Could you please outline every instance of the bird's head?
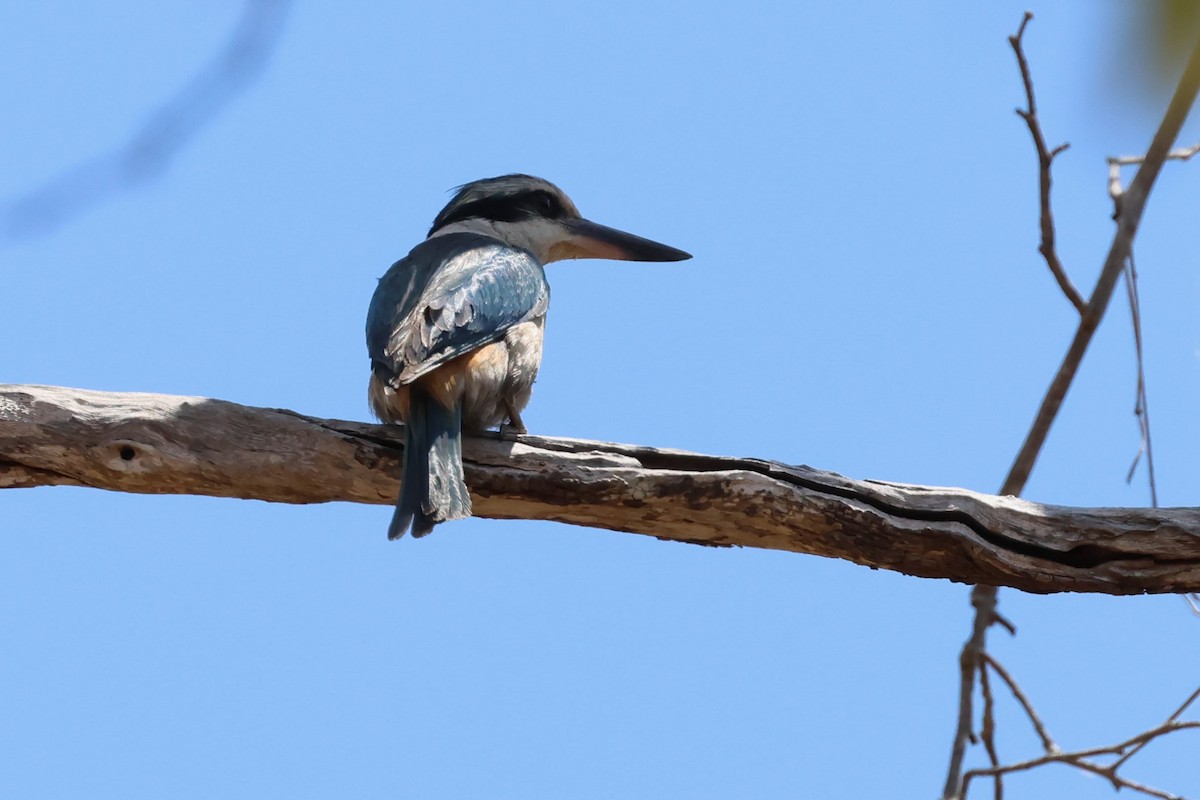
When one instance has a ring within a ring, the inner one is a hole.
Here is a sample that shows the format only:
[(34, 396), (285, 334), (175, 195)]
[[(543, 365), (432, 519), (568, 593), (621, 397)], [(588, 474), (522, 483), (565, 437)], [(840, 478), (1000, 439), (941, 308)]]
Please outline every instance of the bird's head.
[(560, 188), (545, 180), (523, 174), (512, 174), (468, 183), (458, 188), (453, 198), (434, 220), (428, 236), (455, 231), (470, 231), (498, 238), (511, 246), (527, 249), (542, 263), (575, 258), (594, 258), (636, 261), (677, 261), (691, 258), (690, 254), (672, 247), (584, 219), (573, 203)]

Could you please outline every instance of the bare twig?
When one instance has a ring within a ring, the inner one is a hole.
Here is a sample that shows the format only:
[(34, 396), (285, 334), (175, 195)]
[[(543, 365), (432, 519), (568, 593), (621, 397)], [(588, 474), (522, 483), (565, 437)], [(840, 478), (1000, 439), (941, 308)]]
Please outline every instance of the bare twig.
[(1125, 282), (1131, 314), (1135, 345), (1137, 378), (1135, 412), (1138, 421), (1140, 434), (1140, 445), (1131, 465), (1126, 478), (1127, 483), (1131, 482), (1143, 452), (1146, 459), (1152, 506), (1158, 508), (1158, 503), (1145, 374), (1140, 304), (1137, 282), (1137, 273), (1132, 249), (1125, 270)]
[[(993, 761), (992, 767), (969, 771), (965, 776), (961, 795), (965, 797), (970, 780), (975, 777), (991, 776), (995, 778), (1014, 772), (1027, 770), (1050, 763), (1061, 763), (1107, 778), (1116, 789), (1127, 788), (1152, 796), (1172, 800), (1182, 800), (1176, 795), (1161, 791), (1119, 775), (1118, 770), (1144, 747), (1159, 737), (1181, 730), (1200, 728), (1200, 721), (1179, 722), (1178, 718), (1200, 695), (1200, 688), (1193, 692), (1163, 724), (1115, 745), (1087, 749), (1064, 753), (1054, 743), (1018, 686), (996, 661), (985, 654), (988, 664), (1004, 678), (1030, 717), (1043, 741), (1045, 754), (1041, 757), (998, 767)], [(1121, 757), (1109, 764), (1098, 764), (1091, 758), (1114, 754)]]
[(974, 683), (975, 674), (980, 664), (980, 656), (984, 652), (987, 631), (996, 618), (997, 594), (995, 587), (978, 585), (972, 588), (971, 601), (974, 611), (972, 633), (960, 652), (960, 688), (958, 720), (952, 745), (951, 763), (942, 797), (950, 798), (959, 797), (961, 767), (965, 754), (967, 744), (972, 734)]
[(138, 131), (125, 145), (110, 153), (102, 154), (56, 177), (38, 189), (0, 206), (0, 233), (12, 239), (54, 229), (119, 190), (138, 186), (163, 173), (184, 145), (260, 75), (278, 39), (291, 0), (246, 0), (242, 17), (225, 47), (208, 65), (175, 95), (150, 115)]
[(1067, 275), (1056, 251), (1056, 235), (1050, 198), (1052, 183), (1051, 166), (1054, 158), (1070, 147), (1068, 143), (1060, 144), (1052, 149), (1048, 147), (1038, 119), (1033, 82), (1028, 62), (1023, 49), (1023, 37), (1027, 24), (1034, 16), (1027, 10), (1016, 34), (1009, 37), (1009, 42), (1017, 59), (1025, 91), (1027, 103), (1027, 109), (1016, 109), (1016, 113), (1026, 122), (1034, 142), (1039, 162), (1039, 190), (1041, 239), (1039, 250), (1064, 294), (1081, 315), (1085, 312), (1086, 306), (1084, 300)]
[(989, 654), (985, 652), (982, 656), (984, 664), (996, 672), (1009, 688), (1014, 697), (1025, 711), (1042, 743), (1044, 750), (1048, 753), (1057, 753), (1062, 751), (1050, 735), (1048, 731), (1026, 695), (1007, 669)]
[(1085, 771), (1108, 778), (1116, 790), (1127, 788), (1140, 793), (1163, 800), (1188, 800), (1184, 796), (1154, 788), (1133, 780), (1122, 777), (1114, 778), (1108, 774), (1106, 769), (1087, 761), (1083, 760), (1073, 765)]
[[(1175, 92), (1129, 189), (1122, 197), (1117, 222), (1117, 230), (1099, 278), (1081, 317), (1075, 336), (1044, 398), (1029, 432), (1002, 485), (1000, 494), (1018, 496), (1022, 493), (1092, 338), (1108, 307), (1117, 280), (1124, 271), (1151, 190), (1200, 90), (1200, 42), (1196, 42)], [(943, 797), (960, 798), (965, 791), (970, 775), (995, 774), (987, 770), (977, 770), (960, 778), (967, 740), (970, 736), (975, 673), (981, 654), (985, 652), (987, 628), (993, 623), (997, 601), (997, 589), (990, 586), (976, 586), (971, 594), (975, 615), (972, 633), (960, 656), (960, 702), (958, 722)], [(1009, 40), (1017, 54), (1028, 99), (1032, 98), (1032, 79), (1020, 46), (1024, 30), (1032, 15), (1027, 12), (1016, 35)], [(1038, 142), (1040, 128), (1031, 127), (1038, 149), (1039, 163), (1045, 165), (1056, 153), (1045, 149), (1044, 139)], [(1028, 123), (1037, 110), (1031, 99), (1029, 110), (1021, 115)], [(1048, 754), (1038, 764), (1062, 760), (1060, 756)], [(1150, 791), (1127, 782), (1129, 788)], [(1043, 188), (1043, 197), (1048, 198), (1047, 183)]]
[(1192, 53), (1162, 121), (1131, 185), (1124, 195), (1116, 232), (1101, 273), (1074, 338), (1047, 392), (1035, 419), (1004, 483), (1001, 494), (1019, 495), (1023, 489), (1091, 340), (1107, 308), (1117, 281), (1123, 272), (1151, 190), (1200, 89), (1200, 42)]
[[(1177, 721), (1182, 714), (1200, 695), (1200, 688), (1197, 688), (1167, 719), (1164, 724), (1168, 724)], [(1148, 740), (1137, 745), (1110, 766), (1115, 771), (1144, 747), (1148, 744)]]
[[(986, 663), (981, 661), (979, 667), (979, 677), (984, 707), (981, 726), (980, 737), (987, 753), (991, 765), (995, 768), (1000, 766), (995, 740), (994, 698), (992, 694)], [(994, 794), (995, 800), (1003, 800), (1003, 775), (997, 772), (994, 776)], [(986, 653), (980, 653), (981, 657), (986, 658)]]
[[(1140, 446), (1127, 475), (1127, 482), (1131, 482), (1142, 453), (1146, 455), (1152, 505), (1157, 508), (1157, 491), (1152, 448), (1144, 365), (1140, 304), (1137, 286), (1137, 272), (1131, 248), (1125, 271), (1126, 284), (1134, 330), (1138, 377), (1135, 413), (1138, 419), (1141, 438)], [(1108, 157), (1109, 178), (1108, 190), (1114, 205), (1114, 220), (1120, 216), (1124, 191), (1121, 181), (1121, 167), (1139, 165), (1145, 160), (1145, 156)], [(1190, 147), (1171, 150), (1166, 156), (1166, 160), (1186, 161), (1200, 152), (1200, 142)]]
[(993, 611), (993, 622), (1006, 630), (1011, 636), (1015, 636), (1017, 633), (1017, 629), (1014, 623), (1001, 614), (997, 611)]
[[(1111, 198), (1114, 202), (1114, 219), (1118, 218), (1121, 207), (1121, 199), (1124, 193), (1121, 181), (1121, 167), (1139, 165), (1145, 160), (1145, 156), (1126, 156), (1124, 157), (1109, 157), (1107, 161), (1109, 170), (1108, 190)], [(1171, 150), (1166, 156), (1166, 160), (1175, 160), (1186, 161), (1200, 152), (1200, 142), (1190, 147)]]
[[(1160, 737), (1183, 730), (1200, 729), (1200, 721), (1181, 722), (1171, 720), (1117, 744), (1068, 752), (1050, 752), (1038, 757), (1005, 765), (970, 770), (964, 773), (960, 797), (965, 797), (971, 780), (977, 777), (988, 777), (1025, 771), (1048, 764), (1057, 763), (1074, 767), (1107, 778), (1116, 789), (1126, 788), (1166, 800), (1184, 800), (1180, 796), (1150, 787), (1119, 775), (1117, 770), (1135, 750)], [(1100, 764), (1091, 759), (1103, 756), (1123, 756), (1110, 764)]]

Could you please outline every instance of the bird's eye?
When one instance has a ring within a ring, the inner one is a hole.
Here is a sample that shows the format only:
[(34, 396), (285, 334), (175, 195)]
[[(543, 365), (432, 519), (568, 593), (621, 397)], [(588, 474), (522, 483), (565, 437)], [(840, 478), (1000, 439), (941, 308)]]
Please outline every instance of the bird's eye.
[(539, 193), (536, 197), (534, 205), (538, 212), (548, 217), (554, 217), (557, 213), (557, 205), (553, 197), (547, 193)]

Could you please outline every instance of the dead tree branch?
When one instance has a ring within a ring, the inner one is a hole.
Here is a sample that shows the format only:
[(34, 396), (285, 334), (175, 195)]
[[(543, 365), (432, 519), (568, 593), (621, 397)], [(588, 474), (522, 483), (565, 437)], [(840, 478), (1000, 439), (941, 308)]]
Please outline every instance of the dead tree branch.
[[(599, 442), (522, 435), (516, 442), (473, 436), (465, 444), (466, 471), (476, 513), (483, 517), (551, 520), (705, 545), (758, 547), (837, 558), (917, 576), (1014, 587), (1032, 592), (1173, 593), (1200, 590), (1200, 509), (1084, 509), (1052, 506), (967, 491), (855, 480), (808, 467)], [(341, 501), (390, 504), (396, 497), (403, 437), (399, 427), (310, 418), (291, 411), (250, 407), (205, 398), (99, 392), (53, 387), (0, 385), (0, 488), (71, 485), (150, 494), (181, 493), (295, 503)]]

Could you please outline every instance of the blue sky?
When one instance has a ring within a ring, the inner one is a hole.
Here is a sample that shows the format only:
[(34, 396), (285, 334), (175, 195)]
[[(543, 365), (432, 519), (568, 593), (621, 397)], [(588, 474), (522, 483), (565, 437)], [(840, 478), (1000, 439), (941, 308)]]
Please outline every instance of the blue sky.
[[(161, 178), (114, 196), (54, 229), (0, 246), (0, 381), (199, 395), (329, 417), (367, 419), (363, 315), (377, 278), (421, 237), (455, 184), (515, 170), (539, 174), (561, 185), (587, 216), (694, 252), (685, 264), (556, 263), (544, 366), (525, 420), (533, 432), (801, 462), (856, 477), (996, 490), (1077, 322), (1036, 253), (1036, 177), (1008, 35), (1017, 29), (1024, 3), (683, 4), (649, 1), (594, 4), (301, 4), (292, 10), (267, 71), (189, 143)], [(387, 508), (337, 504), (307, 507), (45, 487), (0, 495), (0, 797), (933, 797), (941, 788), (954, 718), (958, 650), (970, 624), (966, 587), (785, 553), (722, 551), (542, 522), (466, 520), (420, 541), (386, 542)], [(124, 142), (225, 43), (240, 14), (238, 3), (8, 4), (0, 12), (1, 199), (11, 201)], [(993, 634), (994, 652), (1017, 674), (1063, 746), (1114, 742), (1162, 720), (1198, 683), (1200, 624), (1179, 598), (1036, 597), (1005, 590), (1000, 607), (1021, 632)], [(1112, 234), (1103, 157), (1143, 151), (1164, 98), (1133, 79), (1143, 55), (1128, 46), (1126, 4), (1071, 2), (1040, 7), (1026, 37), (1048, 139), (1073, 143), (1054, 173), (1061, 256), (1079, 287), (1089, 292)], [(1194, 506), (1200, 436), (1194, 413), (1200, 382), (1200, 231), (1194, 220), (1200, 165), (1169, 164), (1150, 205), (1137, 248), (1161, 503)], [(1144, 476), (1123, 481), (1138, 444), (1129, 314), (1118, 301), (1097, 338), (1028, 487), (1029, 499), (1074, 505), (1148, 505)], [(1193, 734), (1139, 754), (1128, 774), (1180, 793), (1200, 793)], [(1108, 796), (1106, 783), (1057, 768), (1012, 780), (1011, 796)], [(1000, 746), (1006, 760), (1035, 755), (1036, 739), (1005, 699)]]

